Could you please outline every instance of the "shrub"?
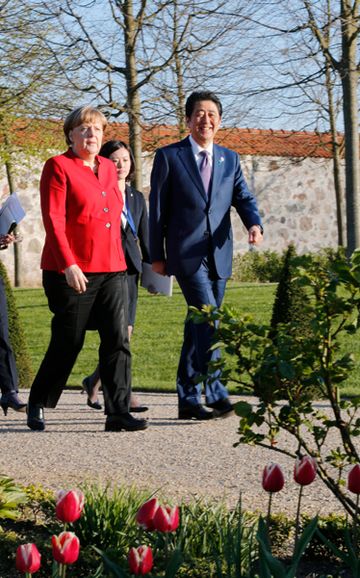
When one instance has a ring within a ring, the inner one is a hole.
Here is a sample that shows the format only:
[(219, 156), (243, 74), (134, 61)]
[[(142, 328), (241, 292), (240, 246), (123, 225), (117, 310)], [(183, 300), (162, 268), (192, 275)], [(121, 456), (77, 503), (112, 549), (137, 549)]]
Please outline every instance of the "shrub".
[(26, 343), (25, 335), (17, 309), (15, 297), (5, 268), (2, 262), (0, 260), (0, 275), (4, 282), (7, 301), (10, 341), (14, 352), (19, 380), (19, 387), (29, 388), (31, 384), (33, 376), (33, 372), (31, 362)]
[(284, 256), (273, 251), (266, 251), (262, 252), (255, 250), (251, 250), (244, 254), (236, 256), (233, 263), (233, 279), (238, 282), (258, 282), (262, 283), (278, 281), (283, 264)]

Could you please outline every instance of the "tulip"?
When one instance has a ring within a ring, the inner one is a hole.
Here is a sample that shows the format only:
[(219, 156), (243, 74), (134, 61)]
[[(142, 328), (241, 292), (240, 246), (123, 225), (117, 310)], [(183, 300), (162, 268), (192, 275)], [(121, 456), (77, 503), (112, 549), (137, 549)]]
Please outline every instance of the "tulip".
[(17, 548), (16, 555), (16, 567), (20, 572), (25, 573), (29, 575), (34, 573), (38, 571), (40, 567), (41, 563), (41, 556), (35, 544), (29, 543), (21, 545)]
[(317, 465), (315, 459), (309, 456), (305, 456), (302, 458), (296, 460), (294, 468), (294, 480), (299, 484), (303, 486), (311, 484), (314, 480), (316, 476), (316, 471)]
[(148, 546), (142, 545), (137, 548), (133, 547), (130, 550), (128, 556), (128, 561), (130, 570), (133, 574), (140, 575), (144, 575), (151, 571), (153, 564), (153, 556), (151, 548)]
[(52, 535), (52, 553), (55, 560), (59, 563), (64, 565), (73, 564), (78, 559), (80, 547), (80, 543), (78, 537), (74, 533), (70, 532), (61, 532), (58, 536)]
[(84, 505), (84, 496), (81, 491), (76, 489), (77, 490), (66, 491), (62, 490), (58, 492), (57, 496), (56, 511), (56, 515), (58, 519), (66, 523), (71, 523), (75, 521), (80, 518)]
[(172, 508), (168, 506), (159, 506), (154, 516), (153, 523), (154, 529), (163, 532), (173, 532), (178, 528), (179, 524), (179, 509), (177, 505)]
[(351, 469), (349, 472), (348, 476), (347, 485), (348, 489), (353, 493), (359, 495), (360, 493), (360, 464), (355, 464)]
[(154, 528), (153, 520), (157, 510), (159, 507), (159, 503), (157, 498), (152, 498), (143, 504), (139, 509), (136, 515), (136, 520), (138, 524), (142, 527), (147, 530), (153, 530)]
[(281, 491), (283, 487), (285, 482), (283, 473), (280, 465), (274, 463), (270, 463), (269, 465), (264, 468), (263, 473), (262, 486), (265, 491), (273, 493)]

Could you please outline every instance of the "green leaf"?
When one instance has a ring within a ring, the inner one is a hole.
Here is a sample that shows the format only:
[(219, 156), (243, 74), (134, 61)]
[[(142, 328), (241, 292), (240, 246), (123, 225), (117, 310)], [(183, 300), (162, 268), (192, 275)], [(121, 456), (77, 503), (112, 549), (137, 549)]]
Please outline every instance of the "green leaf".
[(116, 578), (128, 578), (128, 573), (123, 570), (119, 565), (111, 560), (104, 551), (101, 550), (94, 546), (93, 547), (93, 548), (102, 558), (105, 566), (112, 574)]
[(234, 409), (237, 416), (242, 417), (248, 417), (252, 412), (252, 405), (247, 402), (243, 401), (241, 401), (234, 404)]
[(164, 578), (172, 578), (174, 577), (181, 566), (183, 562), (183, 556), (181, 550), (177, 547), (173, 552), (169, 562), (166, 569), (165, 576)]

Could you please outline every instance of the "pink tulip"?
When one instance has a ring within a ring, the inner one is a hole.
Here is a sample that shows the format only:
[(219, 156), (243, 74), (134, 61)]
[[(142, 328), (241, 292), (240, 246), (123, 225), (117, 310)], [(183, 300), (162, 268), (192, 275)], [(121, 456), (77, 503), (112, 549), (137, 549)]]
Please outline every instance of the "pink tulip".
[(71, 523), (75, 521), (80, 518), (84, 505), (84, 501), (85, 501), (83, 493), (79, 490), (75, 490), (67, 491), (62, 490), (58, 492), (57, 496), (56, 511), (56, 515), (58, 519), (66, 523)]
[(153, 520), (156, 512), (159, 507), (159, 503), (157, 498), (152, 498), (143, 504), (139, 509), (136, 515), (136, 520), (138, 524), (142, 527), (147, 530), (153, 530), (154, 528)]
[(347, 485), (348, 489), (352, 492), (359, 495), (360, 493), (360, 464), (355, 464), (351, 469), (349, 472), (348, 476)]
[(78, 559), (80, 547), (80, 543), (78, 537), (74, 533), (70, 532), (61, 532), (58, 536), (52, 535), (52, 553), (55, 560), (57, 562), (64, 565), (73, 564)]
[(168, 506), (159, 506), (154, 516), (153, 523), (154, 529), (163, 532), (173, 532), (178, 528), (179, 524), (179, 509), (177, 505), (172, 508)]
[(283, 473), (281, 468), (279, 464), (271, 463), (263, 469), (263, 473), (262, 486), (265, 491), (273, 493), (281, 491), (284, 485), (285, 481)]
[(299, 484), (303, 486), (311, 484), (314, 480), (316, 476), (316, 471), (317, 467), (316, 460), (309, 456), (305, 456), (302, 458), (296, 460), (294, 468), (294, 480)]
[(41, 563), (41, 556), (35, 544), (29, 543), (18, 546), (16, 553), (16, 569), (23, 573), (32, 574), (38, 571), (40, 567)]
[(137, 548), (133, 547), (130, 550), (128, 556), (128, 561), (130, 570), (133, 574), (140, 575), (144, 575), (151, 571), (153, 564), (153, 556), (151, 548), (147, 546), (143, 545)]

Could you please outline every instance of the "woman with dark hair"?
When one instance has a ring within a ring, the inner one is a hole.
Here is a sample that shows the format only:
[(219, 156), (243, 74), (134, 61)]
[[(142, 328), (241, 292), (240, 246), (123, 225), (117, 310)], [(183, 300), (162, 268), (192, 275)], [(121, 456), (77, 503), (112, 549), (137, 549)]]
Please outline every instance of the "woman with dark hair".
[[(128, 335), (130, 340), (135, 322), (138, 293), (139, 276), (142, 270), (142, 262), (150, 263), (148, 240), (148, 216), (144, 195), (129, 185), (134, 176), (135, 170), (135, 163), (131, 149), (124, 141), (112, 140), (105, 143), (102, 147), (99, 154), (113, 161), (117, 170), (118, 186), (123, 197), (124, 204), (121, 221), (121, 230), (122, 242), (127, 269), (128, 297)], [(87, 405), (94, 409), (102, 409), (98, 399), (98, 391), (101, 384), (98, 366), (94, 372), (83, 380), (83, 389), (88, 393)], [(135, 396), (131, 393), (130, 404), (130, 412), (138, 412), (147, 411), (147, 407), (140, 405)]]
[(132, 431), (146, 429), (147, 421), (136, 419), (129, 413), (131, 382), (131, 358), (127, 328), (127, 295), (126, 264), (121, 242), (120, 225), (123, 200), (118, 188), (116, 171), (112, 162), (98, 155), (107, 121), (100, 111), (89, 106), (83, 106), (71, 112), (65, 119), (64, 132), (69, 149), (64, 153), (51, 158), (45, 163), (40, 182), (41, 207), (46, 236), (41, 262), (43, 273), (43, 284), (52, 314), (50, 343), (31, 388), (28, 405), (28, 428), (40, 431), (45, 430), (44, 407), (55, 408), (83, 344), (86, 331), (90, 322), (94, 322), (100, 335), (99, 368), (104, 394), (106, 419), (105, 431)]

